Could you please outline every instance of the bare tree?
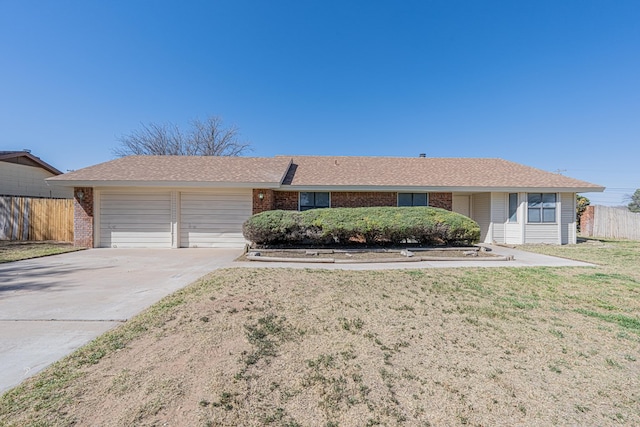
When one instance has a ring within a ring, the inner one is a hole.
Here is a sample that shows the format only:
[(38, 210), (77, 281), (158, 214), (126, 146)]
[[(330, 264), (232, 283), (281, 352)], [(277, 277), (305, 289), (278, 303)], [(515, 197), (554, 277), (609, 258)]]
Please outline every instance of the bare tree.
[(228, 127), (223, 125), (222, 119), (216, 116), (210, 116), (204, 121), (196, 119), (191, 122), (191, 127), (188, 133), (183, 133), (175, 124), (142, 124), (141, 128), (119, 138), (120, 146), (113, 150), (115, 155), (121, 157), (129, 155), (185, 155), (208, 156), (239, 156), (250, 149), (250, 144), (239, 141), (239, 129), (234, 125)]

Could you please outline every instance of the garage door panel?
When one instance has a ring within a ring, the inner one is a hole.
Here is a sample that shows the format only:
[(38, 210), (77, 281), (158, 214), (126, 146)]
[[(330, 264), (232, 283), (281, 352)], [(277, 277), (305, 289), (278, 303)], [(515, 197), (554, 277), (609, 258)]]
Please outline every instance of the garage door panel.
[(131, 222), (126, 224), (110, 225), (101, 225), (101, 230), (106, 232), (107, 231), (127, 231), (125, 230), (133, 231), (138, 230), (146, 232), (153, 231), (166, 233), (171, 231), (171, 226), (164, 223), (138, 222), (139, 223)]
[(166, 201), (169, 197), (169, 193), (160, 191), (161, 192), (151, 192), (133, 191), (131, 192), (117, 192), (101, 193), (101, 200), (106, 201), (113, 201), (117, 202), (126, 201), (138, 201), (142, 198), (147, 201)]
[(159, 225), (166, 226), (170, 230), (170, 226), (166, 220), (167, 216), (161, 216), (155, 215), (146, 217), (144, 216), (124, 216), (120, 217), (117, 215), (101, 216), (102, 225), (101, 223), (101, 228), (116, 228), (125, 227), (131, 225), (146, 225), (146, 224), (158, 226)]
[(223, 222), (231, 223), (236, 224), (242, 224), (247, 219), (243, 219), (241, 211), (225, 211), (221, 212), (216, 212), (215, 216), (210, 213), (195, 214), (184, 216), (190, 222), (196, 224), (218, 223)]
[(134, 210), (128, 207), (120, 207), (109, 205), (110, 206), (100, 209), (103, 215), (135, 215), (148, 215), (152, 214), (165, 215), (170, 214), (170, 209), (162, 207), (158, 207), (151, 205), (147, 205), (145, 208), (144, 213), (138, 210)]
[[(137, 233), (133, 232), (115, 232), (110, 235), (118, 237), (120, 241), (133, 242), (138, 241), (141, 239), (145, 239), (157, 241), (167, 241), (166, 233), (158, 232), (141, 232)], [(110, 234), (105, 234), (106, 237)]]
[(234, 193), (228, 192), (218, 194), (194, 193), (181, 193), (180, 211), (181, 233), (180, 246), (185, 247), (241, 247), (246, 243), (242, 233), (242, 224), (252, 215), (252, 195), (250, 190), (244, 191), (240, 190)]
[(170, 248), (172, 243), (171, 226), (171, 196), (169, 192), (155, 192), (151, 193), (139, 192), (120, 192), (104, 193), (100, 197), (100, 247), (139, 247), (144, 248), (163, 247)]

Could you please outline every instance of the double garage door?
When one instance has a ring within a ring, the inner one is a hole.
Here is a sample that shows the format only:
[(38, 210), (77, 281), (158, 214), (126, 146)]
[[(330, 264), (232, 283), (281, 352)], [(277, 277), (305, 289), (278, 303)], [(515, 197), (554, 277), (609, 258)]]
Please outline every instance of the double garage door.
[(252, 212), (252, 201), (251, 190), (221, 190), (216, 192), (150, 191), (130, 192), (100, 191), (98, 212), (99, 232), (98, 247), (125, 247), (160, 248), (183, 247), (242, 247), (245, 243), (242, 233), (242, 225)]

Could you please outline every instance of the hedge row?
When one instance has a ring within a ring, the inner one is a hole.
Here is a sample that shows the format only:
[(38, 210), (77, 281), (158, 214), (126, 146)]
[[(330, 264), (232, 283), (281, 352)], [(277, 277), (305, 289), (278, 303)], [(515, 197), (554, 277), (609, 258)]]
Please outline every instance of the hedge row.
[(414, 243), (433, 245), (463, 245), (478, 242), (480, 235), (480, 228), (476, 222), (465, 216), (442, 209), (429, 207), (374, 207), (370, 208), (333, 208), (315, 209), (302, 212), (277, 210), (262, 212), (251, 217), (243, 224), (243, 234), (246, 239), (256, 244), (263, 245), (300, 244), (330, 245), (334, 244), (343, 245), (357, 243), (383, 245)]

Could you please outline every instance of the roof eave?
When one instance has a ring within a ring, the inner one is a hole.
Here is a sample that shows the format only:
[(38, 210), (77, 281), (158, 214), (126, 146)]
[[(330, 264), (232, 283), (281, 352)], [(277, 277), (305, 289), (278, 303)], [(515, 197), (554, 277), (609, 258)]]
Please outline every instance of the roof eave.
[(15, 158), (21, 157), (25, 157), (37, 164), (43, 169), (55, 175), (60, 175), (64, 173), (61, 171), (37, 157), (27, 152), (22, 152), (15, 152), (7, 154), (0, 155), (0, 161)]

